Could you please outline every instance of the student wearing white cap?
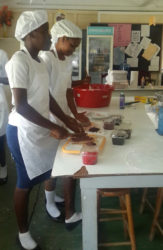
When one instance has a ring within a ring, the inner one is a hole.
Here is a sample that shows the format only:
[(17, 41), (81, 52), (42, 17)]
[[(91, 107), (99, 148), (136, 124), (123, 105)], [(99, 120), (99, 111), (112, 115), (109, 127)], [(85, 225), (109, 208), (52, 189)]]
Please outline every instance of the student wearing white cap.
[[(65, 19), (59, 21), (54, 24), (51, 30), (52, 42), (51, 51), (41, 52), (40, 55), (46, 64), (49, 73), (50, 81), (50, 92), (65, 113), (68, 114), (72, 113), (76, 120), (84, 126), (90, 125), (90, 121), (85, 115), (85, 113), (79, 113), (76, 108), (75, 102), (74, 101), (73, 92), (71, 88), (72, 80), (71, 81), (72, 71), (72, 55), (75, 50), (79, 45), (81, 41), (82, 35), (82, 31), (74, 24), (70, 21)], [(74, 228), (82, 218), (81, 213), (76, 213), (74, 205), (75, 187), (75, 181), (70, 178), (65, 178), (64, 188), (65, 208), (65, 225), (68, 230), (70, 230)], [(49, 189), (49, 195), (53, 196), (54, 185), (51, 184), (51, 189)], [(52, 121), (53, 119), (59, 124), (61, 123), (53, 116)], [(46, 205), (47, 212), (48, 210), (49, 212), (47, 204)], [(47, 191), (45, 191), (46, 197), (47, 195)]]
[[(39, 51), (49, 49), (50, 43), (50, 39), (47, 13), (42, 10), (37, 11), (27, 11), (22, 13), (18, 19), (16, 27), (15, 36), (19, 41), (23, 39), (24, 47), (21, 51), (16, 52), (6, 66), (7, 73), (12, 94), (12, 100), (13, 108), (9, 118), (9, 123), (7, 129), (7, 140), (9, 148), (16, 164), (17, 176), (17, 183), (14, 196), (15, 211), (19, 230), (18, 238), (22, 248), (30, 250), (38, 249), (38, 245), (34, 240), (31, 235), (28, 228), (28, 202), (30, 192), (33, 186), (49, 178), (51, 174), (51, 170), (53, 163), (58, 143), (57, 139), (62, 139), (67, 138), (68, 132), (66, 129), (56, 124), (49, 120), (49, 111), (53, 113), (67, 125), (72, 131), (80, 132), (80, 128), (75, 120), (64, 114), (64, 113), (49, 93), (49, 76), (44, 63), (38, 55)], [(51, 130), (55, 134), (56, 140), (49, 135)]]

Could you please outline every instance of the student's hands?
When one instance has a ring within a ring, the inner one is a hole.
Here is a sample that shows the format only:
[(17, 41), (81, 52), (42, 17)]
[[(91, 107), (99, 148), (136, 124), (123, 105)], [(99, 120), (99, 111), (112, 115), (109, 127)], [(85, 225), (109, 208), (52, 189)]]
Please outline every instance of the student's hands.
[(89, 119), (85, 114), (87, 112), (80, 112), (82, 113), (77, 113), (75, 116), (76, 119), (80, 122), (83, 127), (87, 127), (91, 125), (91, 123)]
[(56, 126), (55, 129), (51, 130), (51, 135), (57, 139), (60, 140), (61, 139), (65, 139), (69, 136), (69, 132), (64, 128), (59, 126), (58, 125), (56, 129)]
[(76, 133), (80, 133), (85, 131), (84, 130), (82, 126), (73, 118), (67, 115), (66, 118), (67, 116), (66, 122), (65, 123), (67, 127)]

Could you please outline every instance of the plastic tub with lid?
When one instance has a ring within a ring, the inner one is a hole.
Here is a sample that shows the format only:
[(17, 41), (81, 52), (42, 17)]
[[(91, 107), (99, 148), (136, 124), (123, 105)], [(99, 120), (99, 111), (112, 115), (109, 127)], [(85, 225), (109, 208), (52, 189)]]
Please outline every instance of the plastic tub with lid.
[(114, 87), (110, 85), (106, 84), (84, 84), (75, 88), (74, 89), (74, 93), (75, 99), (77, 106), (82, 107), (93, 108), (104, 107), (109, 105), (111, 100), (112, 92), (114, 89)]
[(98, 155), (98, 149), (96, 145), (96, 144), (94, 145), (85, 145), (83, 146), (81, 154), (82, 154), (82, 160), (83, 164), (90, 165), (95, 165), (97, 163)]

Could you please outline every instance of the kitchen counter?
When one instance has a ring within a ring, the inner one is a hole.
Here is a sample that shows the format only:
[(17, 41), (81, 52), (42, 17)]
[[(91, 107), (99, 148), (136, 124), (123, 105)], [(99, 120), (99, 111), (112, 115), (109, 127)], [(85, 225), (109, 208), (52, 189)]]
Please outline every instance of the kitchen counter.
[[(106, 144), (103, 151), (99, 156), (98, 163), (95, 165), (85, 167), (88, 172), (89, 173), (82, 176), (79, 173), (81, 191), (83, 222), (82, 226), (83, 246), (83, 250), (98, 250), (97, 233), (97, 197), (96, 192), (97, 188), (118, 188), (153, 187), (163, 187), (163, 155), (162, 151), (163, 145), (163, 137), (158, 135), (155, 130), (152, 123), (149, 119), (145, 112), (144, 104), (140, 103), (135, 104), (135, 107), (127, 107), (123, 110), (119, 110), (119, 98), (112, 98), (110, 107), (98, 109), (89, 109), (89, 111), (107, 112), (110, 114), (121, 114), (128, 120), (132, 121), (132, 130), (133, 128), (131, 139), (126, 140), (124, 146), (112, 145), (110, 132), (105, 133), (106, 139)], [(73, 176), (82, 166), (81, 155), (70, 155), (64, 154), (61, 150), (62, 142), (59, 147), (56, 156), (53, 168), (52, 175), (53, 177), (60, 176)]]

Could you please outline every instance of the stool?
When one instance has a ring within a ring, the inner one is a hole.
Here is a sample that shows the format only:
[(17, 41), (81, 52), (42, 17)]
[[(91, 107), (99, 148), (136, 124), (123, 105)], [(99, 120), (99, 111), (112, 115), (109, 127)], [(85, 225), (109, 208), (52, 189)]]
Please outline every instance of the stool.
[[(136, 250), (135, 236), (134, 231), (133, 219), (131, 205), (130, 193), (129, 189), (99, 189), (97, 190), (98, 214), (99, 220), (100, 222), (104, 221), (119, 220), (123, 220), (123, 223), (125, 236), (129, 235), (130, 241), (118, 242), (100, 243), (99, 246), (100, 247), (116, 246), (131, 245), (131, 250)], [(101, 208), (100, 206), (100, 202), (102, 197), (119, 197), (120, 205), (121, 209), (115, 209)], [(100, 214), (114, 214), (116, 215), (121, 214), (121, 216), (120, 217), (108, 218), (100, 218)]]
[(152, 241), (154, 237), (156, 228), (159, 230), (162, 235), (163, 235), (163, 230), (160, 225), (158, 220), (160, 211), (161, 209), (163, 198), (163, 188), (158, 188), (157, 191), (156, 198), (155, 209), (150, 202), (147, 197), (148, 188), (145, 188), (143, 192), (141, 204), (140, 209), (140, 213), (143, 213), (145, 205), (146, 204), (148, 205), (154, 214), (153, 221), (150, 229), (149, 240), (151, 240)]

